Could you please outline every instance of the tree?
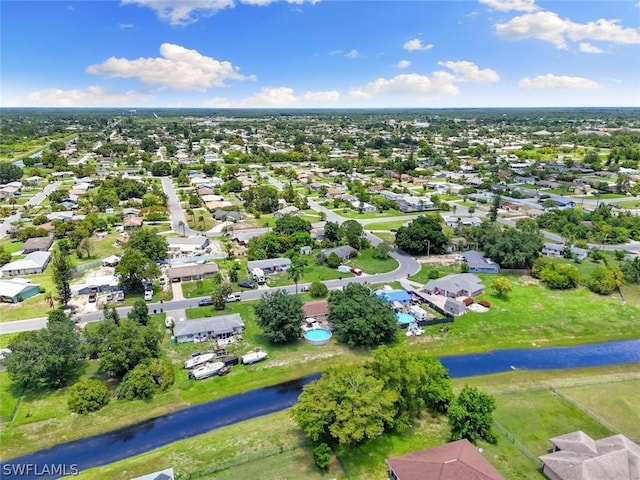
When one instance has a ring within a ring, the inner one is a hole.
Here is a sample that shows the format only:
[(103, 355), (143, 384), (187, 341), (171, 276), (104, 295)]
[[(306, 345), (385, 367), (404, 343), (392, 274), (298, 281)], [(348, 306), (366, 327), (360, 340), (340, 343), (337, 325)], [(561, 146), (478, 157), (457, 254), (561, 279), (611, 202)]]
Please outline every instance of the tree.
[(383, 241), (374, 248), (373, 257), (380, 260), (385, 260), (390, 257), (390, 253), (392, 250), (392, 246), (388, 243)]
[(448, 240), (442, 229), (442, 221), (439, 216), (437, 218), (430, 215), (428, 216), (421, 216), (414, 220), (407, 226), (400, 227), (396, 235), (396, 246), (402, 250), (412, 254), (441, 254), (445, 253)]
[(496, 443), (497, 438), (492, 429), (493, 415), (495, 408), (495, 399), (490, 395), (480, 391), (477, 388), (466, 385), (462, 390), (458, 396), (454, 399), (448, 409), (449, 422), (451, 429), (451, 436), (452, 440), (459, 440), (465, 437), (472, 442), (480, 440), (484, 440), (490, 443)]
[(90, 258), (94, 246), (94, 242), (92, 238), (90, 237), (86, 237), (81, 240), (78, 248), (86, 254), (87, 258)]
[(48, 304), (50, 309), (53, 309), (55, 305), (55, 296), (51, 291), (47, 291), (45, 294), (44, 298), (45, 300)]
[(214, 286), (211, 295), (212, 304), (215, 310), (220, 311), (226, 309), (226, 298), (232, 293), (232, 288), (230, 284), (226, 282), (218, 281)]
[(128, 318), (120, 319), (117, 325), (113, 320), (105, 318), (98, 327), (86, 330), (87, 344), (97, 350), (91, 353), (96, 353), (100, 361), (100, 368), (106, 372), (111, 372), (118, 376), (122, 376), (144, 360), (157, 357), (160, 350), (160, 342), (162, 338), (162, 332), (153, 326), (141, 326), (136, 322)]
[(325, 238), (331, 242), (336, 242), (339, 237), (339, 232), (340, 228), (338, 223), (334, 222), (326, 222), (324, 228)]
[(23, 174), (23, 170), (19, 167), (10, 162), (6, 162), (2, 161), (4, 162), (0, 162), (0, 184), (5, 184), (17, 181), (21, 178)]
[(420, 417), (426, 407), (435, 412), (445, 412), (454, 396), (451, 381), (447, 371), (438, 360), (423, 353), (408, 352), (405, 347), (391, 347), (382, 346), (373, 351), (373, 361), (366, 364), (367, 368), (375, 378), (383, 380), (386, 390), (396, 391), (399, 395), (395, 405), (396, 414), (390, 426), (395, 429), (402, 430), (410, 427), (414, 421)]
[(153, 163), (151, 166), (151, 174), (154, 176), (170, 176), (172, 172), (171, 171), (171, 162), (158, 161)]
[(541, 279), (549, 288), (556, 289), (566, 289), (575, 288), (579, 282), (579, 272), (574, 266), (566, 263), (561, 263), (555, 262), (545, 257), (541, 257), (536, 260), (532, 267), (532, 277)]
[(67, 394), (67, 401), (68, 407), (72, 412), (80, 414), (85, 414), (99, 410), (109, 403), (110, 396), (108, 387), (102, 382), (96, 379), (83, 379), (70, 387)]
[(328, 294), (328, 290), (327, 286), (323, 283), (319, 281), (316, 281), (311, 284), (310, 291), (310, 295), (314, 298), (324, 298)]
[(363, 227), (358, 221), (354, 220), (347, 220), (340, 225), (338, 234), (342, 244), (346, 244), (359, 251), (362, 247), (362, 241), (361, 237), (363, 233)]
[(327, 369), (318, 381), (306, 385), (296, 404), (291, 410), (291, 415), (298, 425), (313, 442), (336, 442), (341, 445), (352, 445), (367, 439), (375, 438), (384, 432), (386, 425), (391, 424), (395, 413), (394, 406), (399, 393), (385, 389), (383, 381), (377, 379), (358, 366), (343, 366)]
[(480, 244), (485, 254), (503, 268), (530, 268), (538, 257), (542, 248), (542, 239), (540, 235), (528, 231), (523, 231), (510, 227), (500, 228), (494, 223), (485, 223), (480, 228)]
[(278, 190), (274, 187), (270, 185), (259, 185), (259, 186), (246, 190), (241, 193), (246, 208), (262, 213), (274, 213), (278, 208)]
[(512, 283), (508, 279), (504, 277), (498, 277), (493, 280), (491, 287), (495, 292), (498, 297), (506, 297), (507, 294), (512, 291), (513, 287)]
[(154, 278), (160, 276), (160, 271), (155, 262), (148, 258), (137, 249), (127, 248), (124, 253), (115, 269), (116, 274), (118, 275), (122, 284), (128, 289), (134, 291), (142, 291), (142, 280)]
[(254, 311), (257, 317), (258, 323), (263, 329), (265, 338), (270, 342), (276, 344), (291, 342), (299, 338), (301, 326), (304, 321), (304, 314), (302, 308), (302, 302), (298, 296), (294, 295), (290, 295), (284, 290), (279, 290), (263, 294), (260, 300), (254, 307)]
[(587, 287), (594, 292), (603, 295), (608, 295), (621, 286), (623, 282), (624, 276), (621, 270), (617, 268), (609, 268), (602, 266), (596, 268), (592, 271), (591, 275), (587, 281)]
[(298, 232), (304, 232), (309, 233), (311, 229), (311, 223), (304, 219), (295, 215), (286, 214), (276, 220), (273, 231), (278, 234), (292, 235)]
[(367, 287), (356, 283), (350, 283), (341, 290), (332, 291), (329, 296), (329, 319), (335, 326), (336, 338), (342, 343), (352, 346), (377, 346), (381, 344), (393, 342), (396, 338), (397, 328), (394, 312), (388, 303), (381, 300)]
[(635, 257), (634, 259), (625, 261), (621, 264), (621, 270), (624, 274), (624, 278), (630, 282), (635, 283), (640, 283), (640, 257)]
[(497, 220), (498, 216), (498, 211), (500, 204), (501, 199), (500, 195), (494, 195), (488, 217), (491, 222), (495, 222)]
[(287, 271), (289, 278), (295, 283), (296, 291), (296, 296), (298, 293), (298, 283), (304, 274), (304, 270), (306, 263), (304, 259), (298, 255), (297, 255), (292, 258), (292, 262)]
[(184, 238), (185, 235), (185, 224), (181, 219), (178, 223), (178, 228), (181, 228), (182, 230), (182, 234)]
[(127, 315), (129, 319), (130, 319), (142, 326), (147, 326), (149, 319), (149, 310), (147, 305), (145, 301), (141, 299), (137, 299), (134, 303), (132, 308)]
[(327, 257), (326, 262), (328, 267), (331, 268), (336, 268), (342, 263), (342, 259), (334, 252), (333, 252)]
[(71, 298), (71, 294), (70, 283), (73, 275), (72, 266), (69, 253), (58, 246), (54, 250), (52, 254), (51, 259), (53, 282), (55, 284), (58, 295), (57, 298), (62, 305), (66, 306)]
[(154, 262), (158, 262), (166, 259), (168, 247), (166, 239), (158, 234), (155, 229), (147, 228), (140, 228), (133, 233), (126, 244), (126, 250), (134, 249), (142, 253), (145, 257)]
[(47, 325), (44, 329), (19, 333), (7, 346), (12, 352), (5, 361), (5, 365), (10, 376), (15, 383), (23, 388), (43, 387), (48, 388), (57, 388), (66, 384), (76, 370), (79, 347), (79, 340), (74, 324), (60, 308), (49, 312)]
[(174, 383), (174, 376), (172, 366), (168, 361), (154, 358), (143, 361), (126, 374), (116, 390), (116, 395), (120, 398), (128, 399), (130, 400), (135, 398), (146, 399), (151, 399), (157, 390), (165, 390)]

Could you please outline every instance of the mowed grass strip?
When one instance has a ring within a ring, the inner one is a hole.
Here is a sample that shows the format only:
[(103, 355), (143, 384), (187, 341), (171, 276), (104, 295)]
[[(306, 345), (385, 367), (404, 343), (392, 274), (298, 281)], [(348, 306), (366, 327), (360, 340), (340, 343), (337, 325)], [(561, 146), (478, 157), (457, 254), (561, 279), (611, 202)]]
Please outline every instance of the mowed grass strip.
[(624, 381), (600, 384), (559, 388), (560, 392), (603, 419), (610, 424), (636, 442), (640, 442), (640, 410), (638, 406), (640, 402), (640, 379), (633, 379)]
[(177, 442), (165, 447), (102, 467), (94, 468), (80, 473), (78, 478), (85, 480), (110, 478), (123, 480), (171, 467), (179, 474), (192, 474), (198, 478), (235, 479), (294, 479), (307, 480), (340, 479), (346, 478), (338, 464), (333, 462), (329, 471), (323, 474), (315, 465), (302, 433), (291, 419), (287, 410), (223, 428), (201, 435)]
[(526, 448), (532, 455), (539, 456), (548, 453), (551, 447), (550, 438), (578, 430), (581, 430), (596, 439), (608, 436), (614, 433), (580, 410), (548, 389), (496, 396), (496, 409), (494, 418)]

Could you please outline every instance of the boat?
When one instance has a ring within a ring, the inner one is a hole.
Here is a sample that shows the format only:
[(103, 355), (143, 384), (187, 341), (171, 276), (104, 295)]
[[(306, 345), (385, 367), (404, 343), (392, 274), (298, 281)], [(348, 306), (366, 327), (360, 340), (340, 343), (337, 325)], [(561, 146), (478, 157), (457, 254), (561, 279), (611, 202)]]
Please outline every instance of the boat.
[(267, 352), (260, 349), (256, 349), (242, 356), (242, 364), (247, 365), (252, 364), (258, 362), (267, 358)]
[(211, 353), (204, 353), (206, 354), (197, 355), (189, 359), (184, 362), (184, 368), (189, 369), (194, 368), (211, 360), (215, 358), (215, 354)]
[(206, 362), (206, 363), (196, 368), (190, 372), (189, 376), (197, 380), (202, 380), (217, 374), (225, 365), (223, 362)]

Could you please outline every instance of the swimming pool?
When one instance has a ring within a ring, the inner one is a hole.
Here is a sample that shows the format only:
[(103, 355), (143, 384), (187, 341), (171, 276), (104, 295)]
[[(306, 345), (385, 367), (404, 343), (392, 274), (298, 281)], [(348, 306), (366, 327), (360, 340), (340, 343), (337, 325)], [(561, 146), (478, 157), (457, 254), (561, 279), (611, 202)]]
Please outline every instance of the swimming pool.
[(329, 342), (332, 337), (332, 333), (330, 330), (323, 328), (315, 328), (308, 330), (304, 333), (304, 337), (307, 342), (313, 345), (323, 345)]
[(404, 313), (397, 313), (395, 314), (396, 320), (397, 322), (405, 326), (416, 321), (414, 316), (410, 314)]

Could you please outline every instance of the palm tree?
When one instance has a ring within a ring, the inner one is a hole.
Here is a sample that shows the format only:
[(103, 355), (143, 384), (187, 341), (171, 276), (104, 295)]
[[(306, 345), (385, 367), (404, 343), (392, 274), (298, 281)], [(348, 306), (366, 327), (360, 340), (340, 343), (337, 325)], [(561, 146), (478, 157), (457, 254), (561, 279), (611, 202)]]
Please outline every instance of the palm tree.
[(304, 265), (305, 267), (304, 261), (299, 257), (297, 256), (292, 259), (292, 262), (288, 270), (288, 275), (291, 280), (294, 281), (296, 288), (296, 296), (298, 293), (298, 283), (304, 273)]
[(181, 228), (182, 228), (183, 234), (183, 238), (185, 235), (185, 225), (183, 221), (181, 219), (178, 223), (178, 227)]
[(195, 223), (195, 215), (194, 211), (190, 208), (188, 208), (187, 210), (186, 208), (186, 213), (191, 217), (192, 221), (192, 223)]
[(55, 296), (51, 291), (47, 291), (44, 297), (45, 301), (47, 301), (50, 309), (53, 309), (55, 305)]
[(200, 214), (198, 217), (198, 223), (200, 223), (203, 231), (204, 231), (205, 225), (205, 218), (203, 214)]

